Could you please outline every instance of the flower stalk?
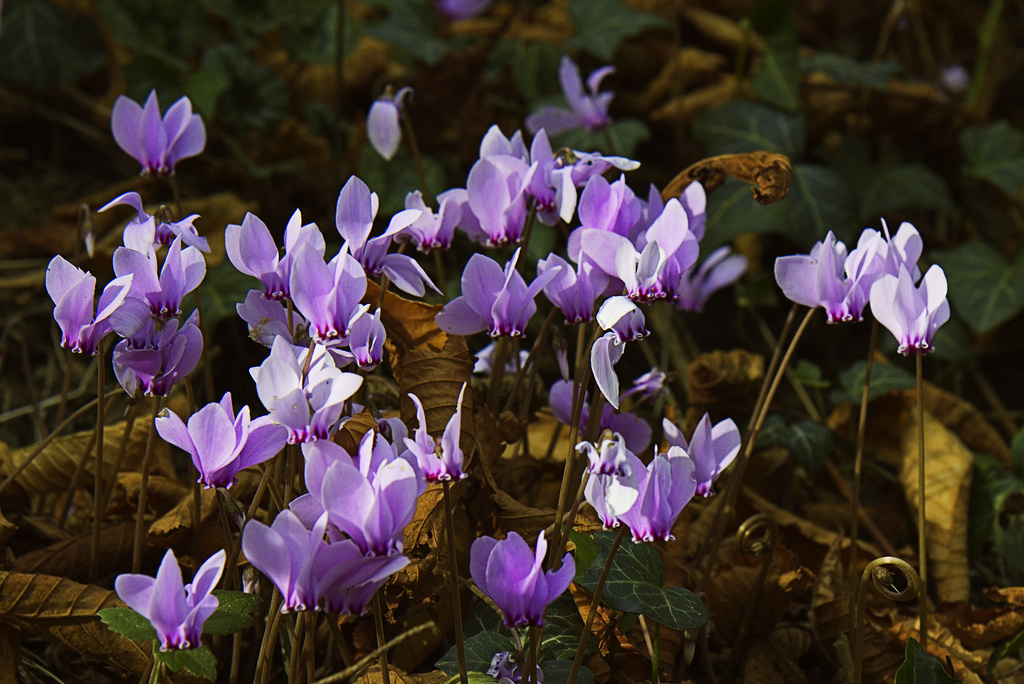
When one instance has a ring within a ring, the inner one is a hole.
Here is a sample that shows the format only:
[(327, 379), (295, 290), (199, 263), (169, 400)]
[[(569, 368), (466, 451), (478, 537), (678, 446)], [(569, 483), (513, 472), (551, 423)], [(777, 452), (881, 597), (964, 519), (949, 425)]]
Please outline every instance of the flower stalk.
[(566, 684), (574, 684), (579, 672), (585, 652), (586, 646), (597, 612), (603, 590), (612, 566), (615, 555), (629, 528), (625, 525), (620, 525), (619, 531), (611, 547), (600, 577), (596, 586), (579, 644), (568, 679)]

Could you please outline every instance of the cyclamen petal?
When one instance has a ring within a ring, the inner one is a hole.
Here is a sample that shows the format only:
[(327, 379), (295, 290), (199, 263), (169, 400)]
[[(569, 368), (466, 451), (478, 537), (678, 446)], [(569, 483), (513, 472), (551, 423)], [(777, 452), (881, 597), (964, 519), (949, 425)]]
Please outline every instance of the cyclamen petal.
[(114, 104), (111, 114), (111, 129), (116, 142), (126, 152), (137, 159), (142, 166), (142, 175), (173, 175), (176, 162), (199, 154), (205, 146), (206, 134), (201, 116), (192, 113), (191, 102), (184, 96), (170, 107), (161, 121), (158, 99), (155, 90), (150, 93), (144, 107), (124, 96), (120, 96)]

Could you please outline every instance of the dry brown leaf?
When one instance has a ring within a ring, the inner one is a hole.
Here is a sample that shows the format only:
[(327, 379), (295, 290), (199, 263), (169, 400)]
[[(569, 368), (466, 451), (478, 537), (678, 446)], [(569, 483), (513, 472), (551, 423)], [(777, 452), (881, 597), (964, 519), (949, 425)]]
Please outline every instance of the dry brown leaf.
[(767, 151), (758, 151), (750, 153), (722, 155), (701, 160), (688, 167), (674, 177), (662, 190), (662, 197), (665, 201), (680, 196), (685, 188), (693, 181), (698, 181), (709, 191), (719, 187), (730, 176), (747, 183), (753, 183), (756, 187), (752, 188), (752, 195), (757, 202), (764, 205), (771, 204), (784, 198), (789, 192), (792, 174), (792, 164), (786, 155)]
[(637, 108), (648, 112), (659, 102), (668, 96), (680, 93), (689, 87), (693, 82), (709, 73), (721, 71), (726, 66), (726, 60), (721, 54), (705, 51), (694, 47), (686, 46), (678, 50), (672, 58), (665, 62), (660, 72), (648, 85), (644, 92), (636, 101)]
[(126, 639), (111, 631), (102, 623), (96, 613), (105, 608), (123, 605), (113, 592), (95, 586), (76, 583), (64, 578), (45, 575), (0, 572), (0, 620), (50, 642), (72, 650), (86, 656), (98, 658), (123, 668), (135, 676), (139, 676), (147, 669), (150, 660), (149, 649), (138, 642)]
[[(927, 651), (943, 663), (948, 655), (952, 662), (956, 678), (964, 684), (983, 684), (980, 676), (985, 674), (993, 648), (968, 649), (940, 622), (929, 619)], [(905, 619), (894, 624), (889, 631), (903, 644), (911, 637), (919, 639), (918, 621), (916, 617)]]
[(9, 540), (11, 536), (17, 532), (18, 526), (10, 521), (0, 512), (0, 548)]
[[(30, 463), (15, 479), (12, 485), (20, 489), (27, 495), (41, 495), (66, 491), (88, 446), (94, 441), (94, 431), (90, 429), (55, 439), (33, 458)], [(105, 483), (115, 475), (113, 469), (119, 452), (126, 427), (126, 420), (106, 426), (104, 431), (103, 468), (102, 476)], [(135, 470), (143, 457), (149, 426), (149, 420), (136, 420), (128, 437), (127, 450), (121, 467), (126, 470)], [(7, 477), (32, 456), (37, 447), (33, 445), (11, 450), (4, 443), (0, 443), (0, 479)], [(89, 448), (88, 456), (80, 482), (92, 483), (95, 471), (95, 453)], [(168, 446), (158, 439), (155, 447), (165, 452)]]
[(16, 672), (21, 662), (20, 630), (12, 625), (0, 624), (0, 684), (21, 684)]
[(728, 75), (723, 75), (710, 85), (691, 90), (682, 95), (670, 98), (666, 103), (653, 110), (650, 115), (651, 123), (665, 125), (691, 123), (697, 115), (706, 110), (726, 103), (735, 99), (737, 90), (735, 77)]
[(840, 636), (847, 633), (850, 627), (849, 600), (850, 589), (847, 573), (847, 565), (840, 550), (843, 539), (837, 535), (827, 554), (818, 575), (818, 581), (812, 594), (810, 613), (811, 622), (818, 640), (826, 649), (831, 649)]
[(758, 394), (765, 370), (763, 356), (743, 350), (716, 351), (699, 355), (687, 369), (691, 406), (687, 411), (685, 423), (695, 425), (705, 411), (711, 411), (713, 420), (719, 420), (727, 416), (715, 417), (715, 411), (718, 406), (750, 406)]
[[(89, 573), (92, 533), (88, 532), (34, 551), (18, 555), (13, 569), (18, 572), (39, 574), (64, 577), (70, 580), (84, 582), (89, 580)], [(100, 547), (98, 571), (100, 577), (113, 573), (129, 565), (132, 557), (134, 528), (134, 520), (111, 524), (103, 528), (100, 537)], [(152, 559), (143, 558), (143, 564), (159, 559), (154, 555)], [(150, 549), (144, 546), (144, 551)]]
[(763, 51), (763, 44), (759, 36), (735, 21), (717, 12), (687, 5), (681, 12), (682, 18), (689, 22), (704, 36), (726, 47), (735, 49), (745, 45), (753, 53), (757, 54)]
[(995, 609), (977, 608), (964, 602), (952, 604), (941, 604), (935, 613), (935, 617), (968, 648), (976, 648), (990, 645), (1009, 637), (1024, 629), (1024, 610), (1014, 606), (1006, 606)]
[(798, 662), (813, 646), (813, 637), (810, 632), (801, 627), (793, 625), (782, 625), (759, 638), (753, 643), (744, 661), (743, 674), (741, 681), (745, 684), (776, 684), (781, 681), (790, 684), (797, 684), (808, 681)]
[[(449, 678), (444, 672), (436, 671), (430, 673), (410, 674), (404, 672), (393, 666), (389, 665), (390, 681), (397, 684), (444, 684)], [(381, 684), (383, 680), (381, 667), (379, 663), (373, 665), (357, 680), (358, 684)]]
[[(930, 573), (935, 591), (940, 600), (949, 602), (968, 601), (970, 594), (969, 562), (967, 550), (968, 515), (973, 456), (960, 439), (929, 413), (925, 413), (926, 481), (926, 535)], [(907, 423), (901, 436), (900, 447), (903, 457), (899, 475), (909, 507), (916, 517), (918, 506), (918, 429), (913, 423)]]

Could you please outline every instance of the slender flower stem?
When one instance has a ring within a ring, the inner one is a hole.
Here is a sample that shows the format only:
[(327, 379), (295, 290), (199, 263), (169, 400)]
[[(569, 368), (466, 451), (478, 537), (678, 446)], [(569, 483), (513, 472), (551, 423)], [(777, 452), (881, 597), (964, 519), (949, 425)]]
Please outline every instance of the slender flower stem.
[(531, 349), (525, 362), (519, 366), (512, 388), (504, 406), (502, 412), (510, 410), (524, 379), (528, 372), (532, 375), (536, 375), (537, 369), (536, 356), (543, 351), (550, 336), (554, 319), (559, 310), (553, 308), (544, 322), (534, 344)]
[[(240, 529), (244, 530), (245, 525), (255, 514), (261, 503), (269, 484), (273, 469), (273, 463), (267, 463), (263, 465), (263, 472), (255, 494), (243, 520)], [(237, 567), (237, 561), (240, 550), (242, 536), (240, 533), (238, 538), (234, 540), (225, 567), (228, 568), (233, 568)], [(280, 459), (278, 454), (274, 459)]]
[(174, 200), (175, 204), (175, 220), (181, 220), (183, 216), (181, 199), (181, 195), (176, 175), (172, 174), (167, 176)]
[(491, 377), (488, 384), (487, 406), (493, 415), (497, 418), (505, 372), (505, 366), (510, 356), (511, 351), (511, 342), (510, 338), (503, 336), (496, 339), (493, 359)]
[(315, 684), (335, 684), (346, 681), (364, 669), (367, 663), (380, 654), (396, 646), (407, 639), (419, 633), (436, 627), (436, 623), (431, 620), (417, 626), (396, 637), (383, 646), (368, 654), (353, 665), (340, 672), (316, 681)]
[(156, 684), (159, 678), (159, 674), (161, 669), (161, 663), (156, 660), (155, 653), (154, 656), (153, 661), (149, 676), (149, 684)]
[[(112, 470), (113, 473), (119, 473), (127, 453), (129, 441), (134, 430), (134, 425), (138, 417), (139, 403), (134, 403), (129, 406), (128, 412), (117, 455), (114, 462)], [(110, 506), (116, 484), (116, 478), (111, 478), (104, 489), (103, 500), (103, 509), (108, 510)], [(112, 407), (108, 406), (108, 410)]]
[(143, 460), (136, 522), (134, 533), (133, 549), (132, 572), (138, 574), (141, 570), (142, 554), (145, 536), (145, 517), (149, 477), (153, 454), (153, 448), (156, 434), (155, 421), (163, 405), (164, 397), (159, 396), (154, 399), (152, 416), (150, 422), (145, 452)]
[(456, 558), (456, 549), (452, 506), (449, 480), (443, 480), (443, 495), (445, 510), (446, 526), (446, 533), (448, 540), (449, 572), (453, 617), (456, 635), (456, 644), (461, 684), (468, 684), (468, 671), (465, 651), (461, 605), (458, 583), (458, 572)]
[(200, 476), (198, 470), (193, 465), (190, 469), (195, 477), (193, 484), (193, 552), (195, 561), (194, 568), (198, 569), (202, 552), (202, 487), (199, 481)]
[(521, 253), (525, 257), (519, 261), (519, 269), (522, 274), (527, 260), (525, 258), (536, 220), (536, 205), (537, 203), (535, 199), (531, 199), (528, 214), (524, 225), (523, 236), (520, 242)]
[(303, 662), (302, 656), (303, 650), (302, 644), (306, 636), (306, 629), (307, 623), (302, 613), (297, 613), (295, 637), (292, 644), (291, 656), (289, 660), (289, 666), (288, 681), (293, 684), (297, 684), (300, 680), (298, 675)]
[(269, 672), (272, 665), (273, 655), (273, 643), (276, 641), (283, 615), (279, 610), (284, 598), (275, 587), (267, 618), (268, 622), (261, 644), (255, 670), (254, 683), (265, 682), (269, 677)]
[(660, 684), (660, 639), (661, 623), (656, 621), (654, 623), (653, 648), (652, 671), (652, 684)]
[(808, 311), (794, 335), (775, 373), (771, 383), (761, 402), (751, 429), (746, 436), (744, 448), (733, 467), (732, 472), (724, 497), (723, 506), (719, 510), (715, 518), (711, 538), (712, 542), (705, 557), (705, 565), (701, 585), (707, 587), (714, 564), (714, 557), (723, 537), (726, 523), (734, 511), (744, 474), (754, 449), (759, 434), (769, 409), (797, 345), (816, 310), (813, 308)]
[(919, 512), (918, 523), (919, 545), (919, 568), (920, 584), (919, 607), (920, 620), (919, 639), (922, 649), (927, 650), (927, 643), (928, 635), (927, 631), (928, 611), (926, 538), (926, 505), (925, 476), (925, 445), (924, 422), (923, 381), (923, 354), (916, 354), (917, 409), (918, 437), (918, 461)]
[(859, 514), (862, 466), (866, 428), (868, 403), (874, 352), (877, 340), (878, 321), (873, 318), (868, 348), (868, 353), (865, 367), (861, 406), (858, 425), (851, 499), (851, 519), (849, 569), (849, 610), (851, 622), (851, 639), (856, 628), (855, 618), (856, 598), (859, 575), (857, 571), (857, 547), (859, 535)]
[(387, 652), (385, 648), (386, 640), (383, 623), (383, 602), (380, 598), (384, 588), (380, 588), (374, 595), (373, 602), (374, 615), (379, 654), (379, 660), (383, 684), (390, 684), (390, 673), (387, 656)]
[[(72, 377), (71, 366), (73, 362), (74, 354), (70, 349), (65, 349), (65, 362), (64, 375), (58, 407), (54, 421), (56, 425), (62, 421), (66, 412), (67, 406), (68, 395), (70, 391), (71, 377)], [(103, 358), (102, 354), (99, 350), (97, 354), (98, 361)], [(101, 340), (100, 346), (103, 344)]]
[(315, 679), (315, 645), (316, 623), (318, 615), (317, 611), (309, 610), (306, 614), (307, 625), (306, 634), (306, 638), (304, 642), (304, 657), (306, 665), (306, 678), (307, 684), (311, 684)]
[(105, 386), (105, 361), (103, 339), (97, 343), (97, 400), (96, 405), (97, 415), (95, 433), (95, 458), (94, 491), (93, 496), (94, 502), (93, 525), (90, 553), (90, 570), (89, 575), (93, 581), (98, 580), (99, 564), (100, 535), (103, 515), (102, 479), (105, 413), (105, 402), (103, 398)]
[(432, 201), (432, 196), (429, 189), (420, 151), (417, 138), (408, 116), (404, 114), (400, 116), (400, 120), (413, 157), (421, 189), (421, 193), (425, 204), (429, 205)]
[(432, 249), (432, 253), (435, 275), (437, 279), (436, 285), (437, 285), (444, 301), (448, 301), (447, 280), (446, 271), (444, 265), (443, 253), (438, 249)]
[(629, 528), (621, 524), (619, 531), (611, 547), (600, 577), (597, 583), (576, 654), (568, 679), (566, 684), (574, 684), (579, 672), (585, 652), (586, 646), (597, 612), (602, 592), (613, 563), (614, 557)]
[[(910, 601), (919, 594), (924, 599), (923, 589), (917, 572), (905, 561), (896, 557), (888, 556), (875, 559), (866, 566), (860, 578), (857, 594), (856, 626), (853, 639), (854, 684), (861, 684), (862, 680), (863, 655), (862, 650), (862, 633), (869, 580), (881, 594), (892, 601)], [(897, 570), (902, 577), (902, 587), (896, 585), (891, 569)]]
[(529, 630), (529, 648), (525, 668), (525, 680), (526, 684), (538, 684), (536, 679), (539, 644), (541, 640), (542, 630), (532, 625)]

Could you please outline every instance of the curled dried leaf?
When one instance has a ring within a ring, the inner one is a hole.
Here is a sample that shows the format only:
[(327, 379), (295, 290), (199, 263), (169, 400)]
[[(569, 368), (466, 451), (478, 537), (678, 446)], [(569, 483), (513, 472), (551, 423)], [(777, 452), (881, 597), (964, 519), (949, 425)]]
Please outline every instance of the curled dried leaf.
[(719, 186), (730, 176), (742, 181), (755, 184), (751, 194), (757, 202), (764, 205), (771, 204), (782, 199), (788, 194), (792, 176), (792, 165), (788, 157), (782, 154), (766, 151), (759, 151), (750, 153), (722, 155), (702, 160), (688, 167), (681, 172), (666, 185), (662, 192), (662, 196), (665, 201), (673, 197), (678, 197), (690, 182), (698, 181), (709, 191)]

